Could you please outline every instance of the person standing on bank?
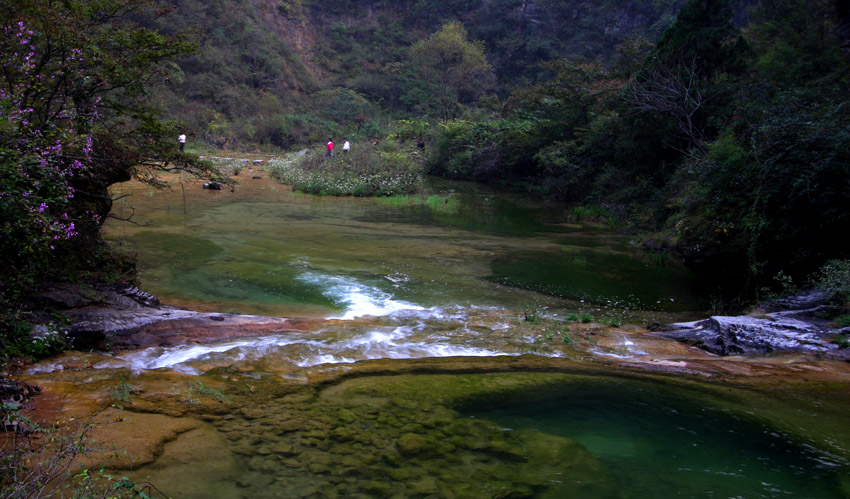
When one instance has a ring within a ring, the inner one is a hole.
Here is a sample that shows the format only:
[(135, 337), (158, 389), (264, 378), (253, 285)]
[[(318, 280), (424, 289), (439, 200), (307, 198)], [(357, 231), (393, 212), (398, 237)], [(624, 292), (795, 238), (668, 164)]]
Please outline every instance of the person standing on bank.
[(185, 133), (181, 133), (178, 137), (179, 148), (181, 152), (184, 152), (185, 145), (186, 141), (186, 137)]
[(326, 158), (330, 158), (333, 156), (333, 152), (334, 144), (331, 138), (329, 140), (326, 147)]
[(350, 143), (347, 138), (346, 140), (345, 138), (343, 145), (343, 153), (348, 153), (350, 150)]

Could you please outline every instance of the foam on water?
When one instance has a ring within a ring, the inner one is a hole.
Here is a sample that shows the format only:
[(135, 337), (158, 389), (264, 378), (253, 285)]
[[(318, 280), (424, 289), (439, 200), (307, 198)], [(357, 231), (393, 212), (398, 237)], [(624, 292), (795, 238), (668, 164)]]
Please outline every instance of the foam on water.
[[(267, 357), (276, 365), (304, 368), (322, 364), (338, 364), (370, 359), (407, 359), (433, 357), (518, 355), (514, 352), (500, 351), (489, 345), (479, 332), (466, 327), (470, 312), (478, 307), (444, 309), (437, 307), (428, 308), (400, 300), (376, 287), (363, 284), (352, 278), (305, 271), (298, 279), (318, 287), (327, 296), (346, 308), (341, 315), (331, 319), (346, 320), (343, 324), (331, 323), (323, 330), (307, 332), (291, 332), (255, 338), (243, 338), (211, 344), (170, 347), (156, 347), (112, 357), (99, 363), (94, 367), (107, 368), (127, 367), (135, 371), (168, 368), (189, 374), (199, 374), (214, 367), (262, 360)], [(380, 317), (381, 326), (373, 324), (374, 319), (358, 322), (359, 317)], [(507, 328), (507, 324), (499, 323), (495, 329)]]
[[(468, 345), (470, 338), (462, 345), (450, 343), (443, 338), (422, 333), (426, 323), (420, 321), (413, 325), (407, 324), (399, 326), (374, 326), (349, 336), (344, 331), (321, 331), (310, 333), (290, 333), (204, 345), (194, 345), (164, 348), (156, 347), (115, 357), (96, 366), (103, 368), (127, 367), (135, 371), (163, 368), (168, 368), (189, 374), (198, 374), (211, 365), (222, 364), (233, 364), (245, 361), (258, 360), (266, 356), (274, 356), (293, 366), (304, 368), (322, 364), (352, 363), (360, 360), (373, 359), (400, 359), (460, 356), (498, 356), (515, 354), (476, 346)], [(431, 310), (422, 310), (422, 315), (431, 315)], [(399, 312), (403, 316), (411, 312)]]
[(368, 286), (358, 282), (354, 279), (340, 276), (331, 276), (313, 272), (306, 272), (296, 278), (321, 288), (324, 295), (340, 305), (345, 306), (345, 312), (340, 316), (330, 318), (349, 320), (359, 317), (368, 316), (382, 316), (403, 310), (425, 310), (425, 308), (408, 302), (393, 299), (393, 296), (373, 286)]

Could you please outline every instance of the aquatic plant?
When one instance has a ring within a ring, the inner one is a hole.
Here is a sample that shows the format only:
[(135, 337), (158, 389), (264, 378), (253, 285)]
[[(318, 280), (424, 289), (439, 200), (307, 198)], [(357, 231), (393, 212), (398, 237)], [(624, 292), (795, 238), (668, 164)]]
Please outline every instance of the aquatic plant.
[(456, 198), (449, 196), (431, 195), (424, 202), (436, 212), (441, 213), (457, 213), (459, 206), (459, 202)]
[(406, 195), (395, 195), (391, 196), (377, 198), (379, 202), (395, 206), (412, 206), (425, 205), (432, 209), (435, 213), (444, 214), (450, 214), (458, 212), (460, 205), (460, 201), (456, 198), (452, 196), (438, 195), (431, 195), (427, 197), (423, 197)]
[(523, 308), (523, 320), (528, 323), (535, 324), (539, 322), (541, 318), (539, 314), (539, 311), (536, 306), (528, 305)]
[(565, 316), (564, 320), (567, 322), (578, 322), (586, 324), (593, 322), (593, 316), (587, 313), (570, 313)]
[(266, 165), (266, 169), (272, 177), (295, 190), (316, 195), (349, 196), (395, 196), (413, 193), (420, 188), (422, 180), (422, 168), (418, 161), (406, 152), (381, 150), (377, 151), (370, 148), (360, 147), (346, 153), (339, 154), (332, 158), (317, 154), (291, 155), (285, 158), (270, 160)]
[(220, 391), (206, 385), (202, 381), (197, 381), (189, 386), (188, 394), (188, 398), (190, 402), (194, 403), (198, 401), (198, 395), (204, 395), (226, 404), (230, 404), (230, 399)]

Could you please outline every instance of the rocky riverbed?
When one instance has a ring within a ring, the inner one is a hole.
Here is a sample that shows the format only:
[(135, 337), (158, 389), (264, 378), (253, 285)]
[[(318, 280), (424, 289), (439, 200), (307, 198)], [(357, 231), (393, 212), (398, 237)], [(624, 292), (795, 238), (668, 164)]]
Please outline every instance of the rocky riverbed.
[[(42, 390), (31, 399), (30, 416), (46, 421), (95, 420), (94, 440), (116, 445), (122, 453), (90, 454), (86, 467), (104, 466), (140, 481), (149, 480), (174, 497), (330, 497), (367, 496), (518, 497), (568, 494), (620, 497), (623, 484), (609, 463), (593, 452), (591, 443), (546, 432), (510, 429), (468, 414), (495, 407), (527, 407), (589, 393), (608, 393), (612, 401), (624, 401), (639, 394), (637, 402), (681, 412), (710, 410), (719, 415), (718, 424), (734, 426), (745, 420), (798, 445), (815, 447), (838, 470), (846, 470), (850, 457), (850, 432), (845, 425), (850, 399), (850, 365), (827, 340), (791, 343), (782, 335), (766, 349), (723, 356), (696, 342), (671, 340), (682, 331), (654, 332), (641, 327), (570, 323), (571, 343), (559, 342), (557, 351), (521, 323), (500, 332), (508, 343), (520, 335), (548, 354), (366, 360), (295, 367), (252, 356), (195, 364), (197, 376), (169, 369), (136, 369), (109, 359), (152, 349), (216, 344), (228, 340), (269, 336), (322, 335), (329, 323), (229, 314), (201, 313), (162, 306), (129, 287), (110, 290), (68, 312), (75, 319), (69, 332), (76, 341), (109, 349), (112, 353), (74, 351), (34, 366), (17, 378)], [(477, 328), (484, 330), (505, 320), (495, 311), (482, 311)], [(828, 489), (846, 495), (850, 485), (830, 470)], [(787, 323), (781, 316), (742, 318), (746, 324)], [(641, 487), (651, 490), (659, 485), (650, 478)], [(690, 328), (703, 334), (707, 328), (694, 324)], [(716, 324), (731, 323), (714, 317)]]

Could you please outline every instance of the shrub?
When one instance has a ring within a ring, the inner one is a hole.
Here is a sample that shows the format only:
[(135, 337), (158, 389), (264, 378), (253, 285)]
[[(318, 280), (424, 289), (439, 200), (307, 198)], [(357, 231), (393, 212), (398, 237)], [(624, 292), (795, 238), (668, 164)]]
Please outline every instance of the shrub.
[(407, 194), (414, 192), (420, 187), (422, 180), (422, 169), (417, 159), (410, 153), (394, 150), (387, 150), (387, 146), (377, 151), (371, 147), (355, 147), (348, 153), (341, 153), (329, 159), (319, 154), (291, 155), (286, 158), (272, 160), (267, 163), (266, 169), (274, 178), (298, 191), (318, 195), (351, 196), (387, 196)]
[(65, 332), (60, 331), (51, 326), (45, 328), (41, 331), (35, 331), (32, 325), (13, 317), (0, 316), (0, 364), (14, 357), (19, 357), (36, 360), (60, 353), (71, 346)]
[(680, 211), (670, 221), (683, 248), (695, 248), (705, 258), (712, 256), (736, 260), (738, 268), (753, 276), (771, 276), (782, 270), (791, 275), (807, 274), (830, 257), (843, 257), (847, 252), (841, 238), (850, 230), (850, 219), (842, 208), (850, 203), (850, 137), (841, 108), (828, 101), (812, 103), (795, 95), (784, 94), (781, 106), (752, 110), (740, 132), (730, 131), (708, 146), (706, 154), (680, 168), (676, 180), (682, 187), (675, 202)]
[(816, 274), (813, 280), (814, 285), (828, 293), (833, 300), (840, 302), (846, 302), (850, 301), (850, 260), (845, 260), (833, 259), (826, 262)]
[[(80, 465), (78, 458), (93, 454), (108, 455), (108, 450), (91, 448), (94, 441), (89, 435), (94, 426), (71, 423), (57, 423), (52, 426), (42, 426), (22, 416), (17, 405), (5, 401), (0, 406), (0, 417), (16, 430), (13, 435), (0, 441), (0, 496), (12, 499), (38, 497), (71, 497), (84, 499), (105, 498), (154, 498), (152, 485), (139, 485), (125, 477), (117, 479), (106, 473), (103, 468), (91, 470)], [(114, 457), (118, 457), (118, 452), (114, 450)]]

